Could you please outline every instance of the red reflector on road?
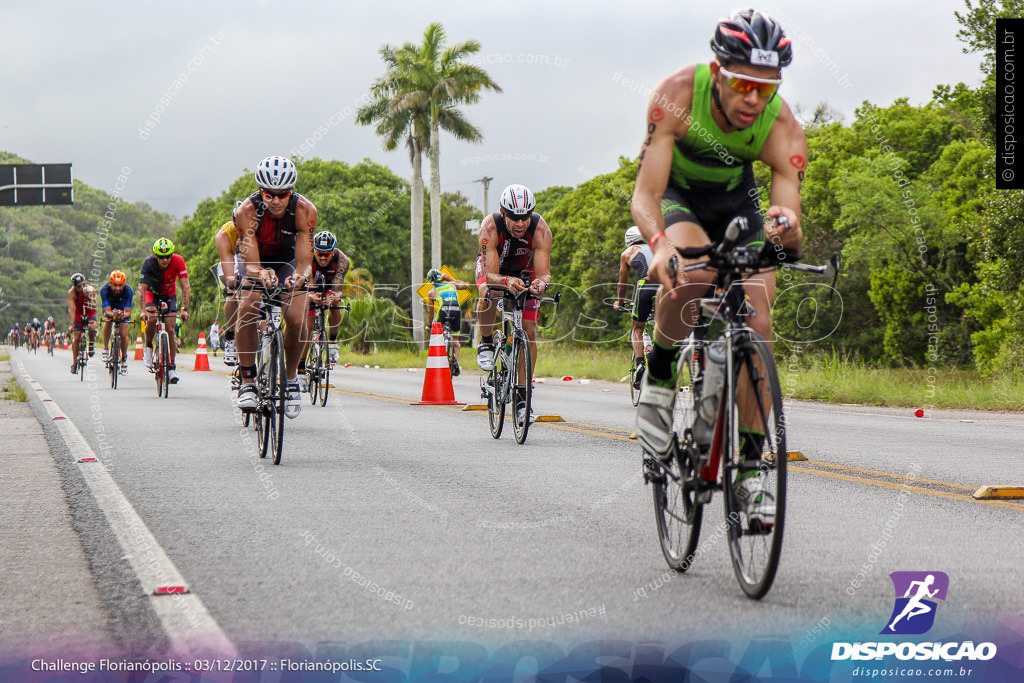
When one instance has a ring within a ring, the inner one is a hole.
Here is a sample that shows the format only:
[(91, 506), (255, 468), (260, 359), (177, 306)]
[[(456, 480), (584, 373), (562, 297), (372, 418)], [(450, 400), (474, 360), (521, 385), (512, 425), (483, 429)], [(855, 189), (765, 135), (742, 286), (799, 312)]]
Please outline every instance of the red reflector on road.
[(92, 462), (98, 462), (97, 458), (93, 457), (85, 457), (87, 458), (82, 458), (78, 460), (79, 463)]
[(64, 416), (57, 416), (52, 419), (54, 420), (63, 420), (67, 418)]
[(176, 586), (158, 586), (153, 592), (154, 595), (183, 594), (189, 592), (187, 587), (182, 585)]

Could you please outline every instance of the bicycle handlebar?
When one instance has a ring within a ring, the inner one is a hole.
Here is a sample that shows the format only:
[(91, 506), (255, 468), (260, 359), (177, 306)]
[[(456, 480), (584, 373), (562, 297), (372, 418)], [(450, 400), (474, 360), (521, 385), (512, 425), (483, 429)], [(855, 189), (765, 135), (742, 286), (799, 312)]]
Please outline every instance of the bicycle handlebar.
[(559, 303), (561, 291), (556, 292), (554, 297), (548, 297), (538, 296), (531, 293), (529, 288), (523, 290), (519, 292), (515, 292), (503, 285), (487, 285), (488, 291), (486, 298), (491, 299), (496, 298), (491, 295), (493, 290), (504, 291), (503, 297), (514, 301), (516, 308), (522, 308), (528, 300), (537, 300), (542, 303)]
[[(833, 290), (841, 268), (841, 258), (839, 254), (832, 254), (828, 263), (820, 266), (797, 263), (802, 257), (801, 253), (783, 248), (766, 240), (758, 251), (750, 250), (743, 246), (735, 246), (736, 242), (745, 231), (747, 219), (741, 215), (731, 221), (727, 227), (725, 236), (719, 244), (688, 248), (676, 248), (677, 254), (673, 254), (669, 262), (669, 272), (674, 279), (679, 269), (679, 257), (690, 259), (701, 258), (707, 256), (708, 260), (684, 266), (682, 271), (687, 272), (704, 269), (713, 269), (718, 271), (720, 279), (772, 268), (782, 267), (793, 270), (831, 276)], [(782, 215), (778, 222), (788, 224), (788, 220)]]

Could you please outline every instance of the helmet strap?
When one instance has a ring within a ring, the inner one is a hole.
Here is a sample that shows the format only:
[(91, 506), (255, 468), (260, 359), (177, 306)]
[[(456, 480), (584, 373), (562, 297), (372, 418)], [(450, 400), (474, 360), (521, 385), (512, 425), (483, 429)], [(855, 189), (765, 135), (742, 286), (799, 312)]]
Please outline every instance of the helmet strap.
[(717, 84), (712, 84), (712, 94), (716, 108), (726, 122), (730, 127), (737, 128), (726, 115), (721, 104), (719, 92)]

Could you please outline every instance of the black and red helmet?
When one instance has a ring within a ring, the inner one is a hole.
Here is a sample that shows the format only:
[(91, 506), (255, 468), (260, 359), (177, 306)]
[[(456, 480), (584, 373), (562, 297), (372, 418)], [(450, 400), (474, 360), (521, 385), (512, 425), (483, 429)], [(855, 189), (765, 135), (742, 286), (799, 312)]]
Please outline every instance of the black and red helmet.
[(721, 20), (716, 27), (710, 42), (711, 49), (722, 64), (738, 63), (758, 66), (782, 68), (789, 65), (792, 59), (792, 46), (778, 22), (761, 12), (751, 9), (735, 12), (730, 18)]

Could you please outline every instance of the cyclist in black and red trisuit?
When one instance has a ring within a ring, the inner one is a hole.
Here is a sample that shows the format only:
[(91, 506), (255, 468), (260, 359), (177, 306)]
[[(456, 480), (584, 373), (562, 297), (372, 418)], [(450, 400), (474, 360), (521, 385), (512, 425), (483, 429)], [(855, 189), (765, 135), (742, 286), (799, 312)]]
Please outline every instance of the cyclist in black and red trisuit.
[[(312, 202), (293, 190), (298, 177), (295, 164), (285, 157), (271, 156), (260, 162), (254, 174), (258, 190), (241, 203), (232, 218), (240, 236), (239, 247), (243, 268), (237, 275), (242, 287), (246, 276), (260, 279), (267, 288), (283, 283), (288, 288), (303, 287), (311, 277), (313, 256), (313, 236), (316, 231), (317, 211)], [(302, 384), (298, 374), (298, 365), (307, 352), (306, 314), (308, 309), (308, 291), (294, 289), (283, 296), (284, 341), (287, 376), (285, 415), (293, 419), (300, 413)], [(240, 292), (236, 337), (242, 382), (237, 397), (237, 406), (244, 410), (254, 410), (257, 404), (255, 384), (258, 310), (262, 295), (254, 290)]]
[[(484, 218), (479, 235), (480, 251), (476, 264), (476, 281), (481, 292), (477, 312), (482, 337), (478, 352), (478, 366), (485, 371), (491, 371), (494, 361), (493, 330), (497, 307), (495, 301), (487, 298), (487, 285), (502, 285), (517, 293), (529, 289), (535, 296), (541, 296), (551, 284), (550, 257), (553, 234), (543, 218), (533, 211), (535, 200), (531, 191), (523, 185), (510, 185), (503, 190), (500, 201), (500, 210)], [(531, 366), (535, 367), (537, 358), (536, 331), (538, 317), (539, 301), (531, 300), (526, 303), (523, 315), (523, 328), (530, 340)], [(524, 272), (527, 276), (525, 281), (520, 277)]]
[[(349, 258), (340, 249), (336, 248), (337, 238), (330, 232), (325, 230), (316, 234), (313, 242), (314, 258), (311, 276), (316, 288), (310, 294), (311, 303), (322, 305), (333, 305), (340, 301), (344, 281), (350, 267)], [(337, 338), (342, 318), (341, 309), (334, 308), (327, 312), (329, 361), (336, 364), (339, 357)], [(314, 315), (315, 311), (310, 311), (310, 318)], [(300, 360), (300, 376), (303, 369)]]

